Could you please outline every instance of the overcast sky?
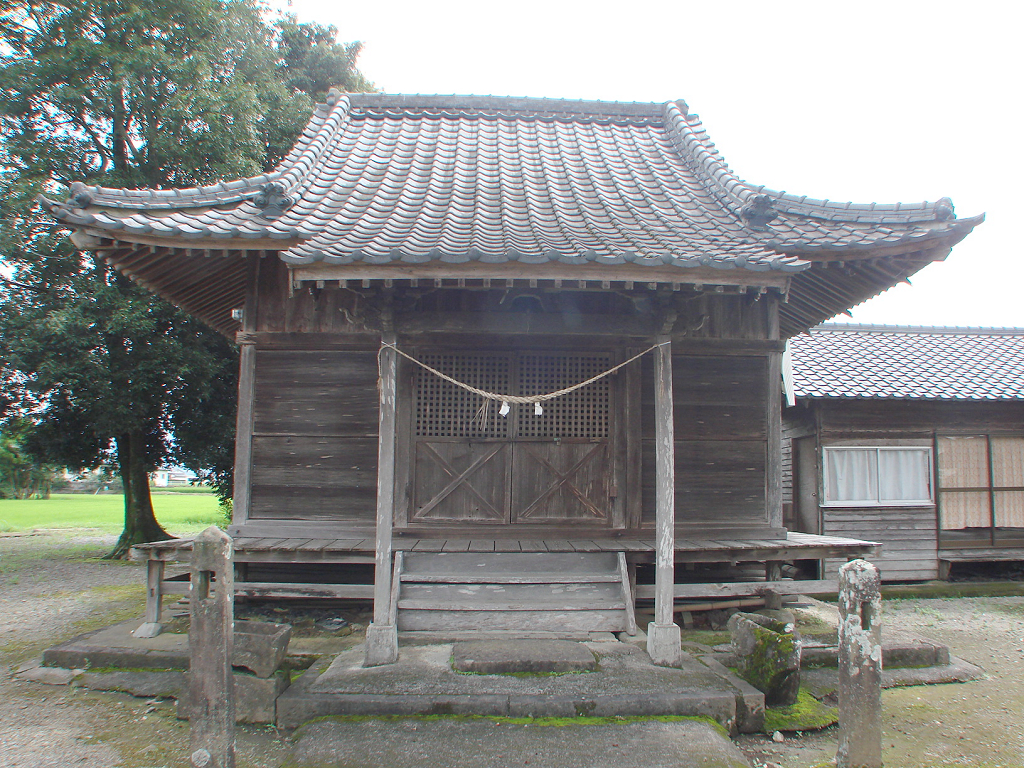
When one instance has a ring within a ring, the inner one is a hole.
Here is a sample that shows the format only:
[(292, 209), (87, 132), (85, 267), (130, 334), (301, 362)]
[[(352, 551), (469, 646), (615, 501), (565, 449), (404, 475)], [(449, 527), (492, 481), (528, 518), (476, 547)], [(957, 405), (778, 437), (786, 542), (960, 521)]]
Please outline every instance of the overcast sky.
[(1018, 190), (1024, 177), (1021, 34), (1024, 11), (1018, 2), (832, 1), (588, 2), (517, 0), (502, 2), (376, 0), (351, 4), (328, 0), (294, 0), (289, 7), (301, 20), (335, 24), (343, 40), (363, 40), (362, 71), (388, 93), (457, 93), (661, 102), (682, 97), (700, 116), (734, 172), (750, 182), (793, 193), (842, 201), (916, 202), (950, 196), (960, 217), (985, 212), (989, 219), (951, 253), (946, 262), (928, 266), (911, 281), (853, 310), (853, 320), (867, 323), (991, 326), (1024, 326), (1024, 252), (1018, 232), (1024, 229), (1024, 200)]

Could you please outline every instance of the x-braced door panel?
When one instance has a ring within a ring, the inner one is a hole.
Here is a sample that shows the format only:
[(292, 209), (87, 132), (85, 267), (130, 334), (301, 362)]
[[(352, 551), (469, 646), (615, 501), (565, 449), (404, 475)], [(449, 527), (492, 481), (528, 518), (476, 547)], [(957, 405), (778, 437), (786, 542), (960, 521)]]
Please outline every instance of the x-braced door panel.
[[(542, 403), (539, 414), (532, 404), (514, 404), (506, 416), (499, 415), (500, 403), (486, 400), (420, 367), (413, 374), (412, 484), (410, 522), (468, 522), (506, 524), (586, 522), (607, 526), (614, 518), (616, 475), (613, 446), (612, 378), (603, 378), (576, 391)], [(614, 362), (608, 353), (523, 352), (502, 354), (436, 352), (419, 352), (418, 359), (455, 379), (485, 391), (505, 394), (536, 395), (564, 389), (606, 371)]]
[(416, 482), (413, 515), (414, 521), (441, 520), (456, 520), (506, 523), (508, 518), (508, 497), (510, 458), (510, 443), (493, 441), (472, 443), (460, 440), (440, 441), (421, 440), (416, 443), (415, 470)]
[[(517, 524), (584, 520), (599, 524), (608, 524), (612, 506), (609, 457), (612, 379), (605, 377), (584, 387), (543, 403), (542, 413), (536, 414), (531, 406), (521, 407), (514, 437), (512, 481), (512, 522)], [(611, 356), (605, 353), (575, 354), (552, 352), (530, 352), (519, 355), (516, 370), (519, 392), (527, 396), (552, 392), (589, 379), (607, 370), (612, 364)]]
[(514, 451), (512, 523), (535, 523), (583, 520), (606, 525), (611, 515), (609, 488), (608, 446), (606, 441), (595, 442), (561, 441), (516, 441)]

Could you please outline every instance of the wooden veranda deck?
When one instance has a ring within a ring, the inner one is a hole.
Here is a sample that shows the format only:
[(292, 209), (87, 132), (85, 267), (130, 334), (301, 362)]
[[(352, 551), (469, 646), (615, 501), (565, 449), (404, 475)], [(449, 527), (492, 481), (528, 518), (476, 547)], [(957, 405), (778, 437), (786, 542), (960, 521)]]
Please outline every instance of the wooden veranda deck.
[[(869, 556), (878, 546), (872, 542), (802, 533), (789, 532), (784, 539), (695, 540), (678, 538), (675, 543), (676, 563), (703, 563), (775, 562)], [(395, 541), (395, 551), (445, 553), (488, 552), (622, 552), (633, 563), (653, 562), (656, 545), (654, 539), (599, 538), (583, 539), (402, 539)], [(373, 564), (375, 555), (373, 538), (265, 538), (239, 537), (234, 539), (235, 564)], [(134, 558), (147, 561), (147, 622), (159, 622), (159, 602), (163, 594), (186, 594), (188, 581), (165, 579), (165, 564), (189, 562), (193, 539), (183, 538), (138, 545), (132, 549)], [(245, 597), (351, 599), (373, 599), (373, 584), (270, 582), (235, 580), (236, 596)], [(833, 582), (780, 580), (776, 585), (768, 568), (765, 581), (710, 584), (676, 584), (675, 597), (758, 595), (768, 592), (794, 594), (832, 590)], [(653, 588), (638, 585), (636, 597), (646, 599)]]
[[(857, 557), (872, 554), (877, 546), (874, 542), (789, 531), (784, 539), (768, 540), (762, 539), (712, 540), (676, 539), (675, 544), (676, 562), (727, 562), (782, 561), (797, 559), (821, 559), (829, 557)], [(656, 545), (654, 539), (597, 538), (585, 539), (451, 539), (405, 538), (394, 541), (394, 551), (437, 552), (590, 552), (609, 551), (635, 554), (654, 553)], [(374, 538), (313, 539), (307, 538), (261, 538), (239, 537), (233, 540), (235, 561), (241, 563), (272, 562), (358, 563), (374, 561)], [(134, 549), (136, 558), (152, 561), (186, 562), (192, 549), (192, 538), (181, 538), (137, 545)]]

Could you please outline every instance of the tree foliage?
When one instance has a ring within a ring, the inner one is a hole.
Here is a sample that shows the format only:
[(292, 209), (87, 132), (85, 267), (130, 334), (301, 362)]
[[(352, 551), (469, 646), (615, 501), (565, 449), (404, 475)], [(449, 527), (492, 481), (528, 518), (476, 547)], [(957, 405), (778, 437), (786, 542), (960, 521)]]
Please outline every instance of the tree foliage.
[(56, 475), (56, 467), (39, 463), (29, 450), (27, 446), (33, 425), (28, 421), (16, 419), (0, 426), (0, 498), (20, 499), (39, 498), (49, 498), (51, 487)]
[(354, 66), (360, 44), (338, 44), (336, 30), (290, 18), (268, 19), (254, 0), (0, 0), (0, 350), (5, 397), (0, 399), (0, 416), (34, 421), (27, 446), (39, 461), (86, 468), (108, 460), (117, 467), (125, 487), (126, 529), (113, 554), (124, 554), (131, 544), (168, 536), (153, 517), (146, 473), (167, 460), (181, 462), (229, 493), (234, 431), (235, 351), (228, 341), (136, 286), (94, 255), (78, 253), (34, 202), (35, 195), (64, 196), (72, 180), (118, 187), (184, 187), (268, 171), (289, 150), (308, 117), (314, 98), (331, 86), (360, 91), (371, 87)]

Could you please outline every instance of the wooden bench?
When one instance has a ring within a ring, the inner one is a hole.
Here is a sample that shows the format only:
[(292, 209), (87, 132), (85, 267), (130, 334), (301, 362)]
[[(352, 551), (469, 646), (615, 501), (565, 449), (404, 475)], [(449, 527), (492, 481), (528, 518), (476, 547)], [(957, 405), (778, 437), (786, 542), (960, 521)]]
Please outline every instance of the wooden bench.
[[(282, 564), (374, 564), (374, 539), (249, 538), (239, 537), (233, 540), (233, 555), (236, 566), (273, 563)], [(146, 631), (159, 632), (162, 599), (165, 594), (187, 594), (190, 582), (165, 578), (167, 563), (186, 563), (190, 561), (193, 541), (190, 537), (135, 545), (132, 549), (132, 559), (147, 561), (147, 595), (145, 623), (135, 634), (139, 637), (151, 636)], [(373, 599), (373, 584), (273, 582), (261, 582), (235, 579), (235, 595), (239, 597), (270, 598)]]
[(939, 567), (938, 577), (942, 580), (948, 580), (953, 563), (978, 562), (1024, 562), (1024, 548), (1002, 547), (989, 547), (965, 548), (939, 550), (937, 556)]

